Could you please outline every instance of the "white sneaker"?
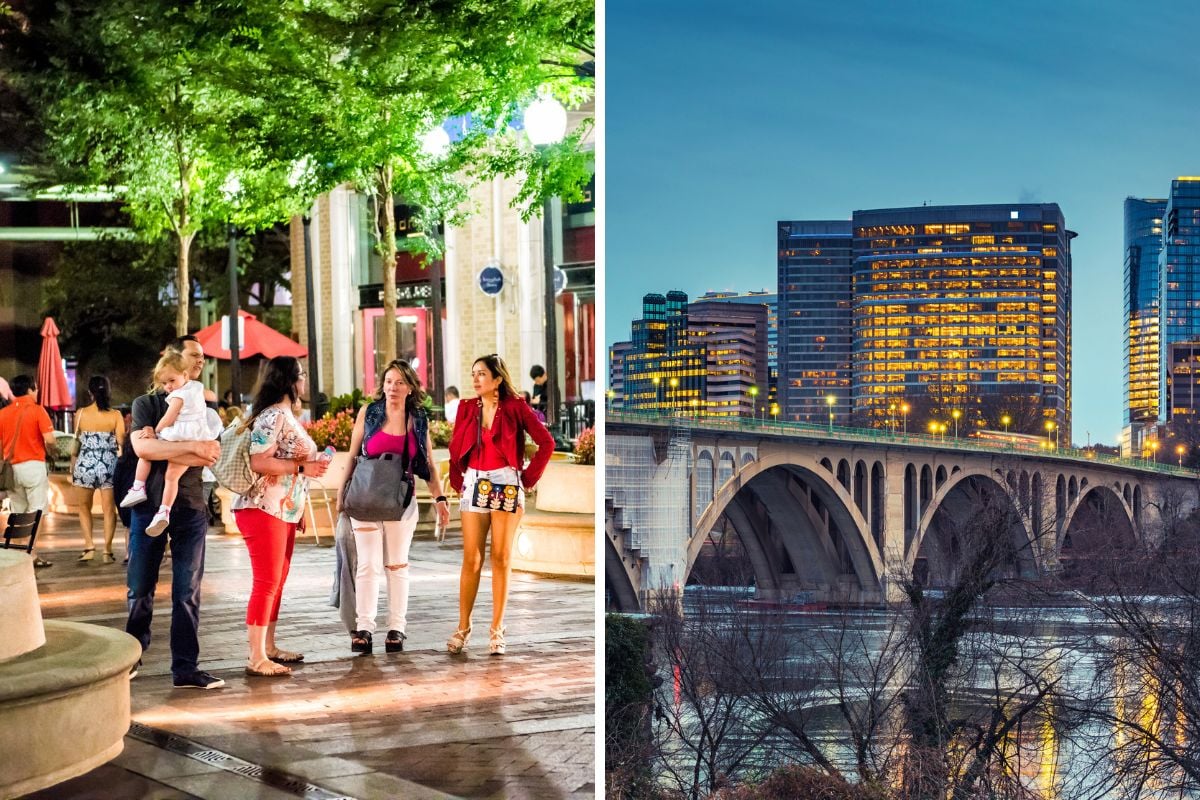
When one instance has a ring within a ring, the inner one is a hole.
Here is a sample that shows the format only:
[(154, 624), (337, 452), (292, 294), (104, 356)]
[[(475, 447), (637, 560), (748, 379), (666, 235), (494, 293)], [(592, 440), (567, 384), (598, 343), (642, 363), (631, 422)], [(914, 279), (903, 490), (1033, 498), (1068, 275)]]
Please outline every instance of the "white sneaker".
[(214, 473), (207, 467), (202, 467), (202, 483), (217, 483), (217, 479)]
[(155, 515), (145, 531), (148, 536), (157, 537), (165, 530), (169, 523), (170, 509), (160, 509)]
[(147, 499), (147, 494), (144, 487), (140, 488), (131, 488), (124, 498), (120, 503), (120, 507), (124, 508), (128, 508), (141, 503)]

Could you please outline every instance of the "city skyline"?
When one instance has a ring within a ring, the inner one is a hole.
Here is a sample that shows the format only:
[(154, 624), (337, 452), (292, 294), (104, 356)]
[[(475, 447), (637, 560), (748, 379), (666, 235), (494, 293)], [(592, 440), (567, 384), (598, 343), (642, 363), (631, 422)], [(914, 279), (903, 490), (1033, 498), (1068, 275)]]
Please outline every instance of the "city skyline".
[[(782, 219), (849, 219), (851, 210), (929, 205), (1046, 202), (1061, 206), (1067, 228), (1080, 234), (1074, 243), (1074, 439), (1115, 444), (1123, 421), (1122, 331), (1123, 199), (1162, 196), (1174, 178), (1200, 171), (1174, 148), (1200, 120), (1197, 109), (1179, 103), (1199, 62), (1186, 33), (1199, 17), (1195, 10), (1126, 17), (1116, 3), (972, 7), (935, 3), (914, 8), (872, 3), (852, 9), (769, 4), (743, 9), (669, 2), (649, 8), (616, 1), (606, 7), (610, 96), (623, 98), (609, 114), (606, 130), (609, 200), (607, 344), (623, 339), (643, 294), (669, 282), (696, 297), (706, 291), (775, 289), (775, 224)], [(663, 215), (672, 206), (685, 214)]]

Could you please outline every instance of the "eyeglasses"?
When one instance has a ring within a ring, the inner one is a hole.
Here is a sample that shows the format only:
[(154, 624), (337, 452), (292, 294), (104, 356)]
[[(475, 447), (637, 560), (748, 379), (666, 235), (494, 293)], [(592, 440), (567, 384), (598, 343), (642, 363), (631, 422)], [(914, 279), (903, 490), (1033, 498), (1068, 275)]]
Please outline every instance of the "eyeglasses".
[(301, 370), (297, 375), (297, 379), (307, 378), (307, 374), (305, 371)]

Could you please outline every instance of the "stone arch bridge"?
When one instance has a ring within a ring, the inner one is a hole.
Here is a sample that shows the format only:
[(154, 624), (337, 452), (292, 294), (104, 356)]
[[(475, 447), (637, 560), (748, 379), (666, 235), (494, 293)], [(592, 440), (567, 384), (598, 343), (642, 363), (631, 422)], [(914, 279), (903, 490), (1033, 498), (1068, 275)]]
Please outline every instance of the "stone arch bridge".
[(703, 549), (734, 536), (751, 567), (759, 598), (876, 603), (895, 597), (895, 574), (921, 572), (932, 586), (954, 574), (957, 545), (954, 530), (976, 513), (983, 499), (1005, 509), (1019, 558), (1012, 568), (1030, 576), (1059, 569), (1074, 557), (1116, 546), (1144, 546), (1156, 540), (1169, 516), (1189, 513), (1200, 501), (1196, 471), (1103, 457), (1082, 451), (1017, 450), (1014, 445), (907, 435), (741, 420), (712, 420), (611, 413), (606, 417), (606, 592), (610, 609), (642, 609), (648, 591), (685, 583)]

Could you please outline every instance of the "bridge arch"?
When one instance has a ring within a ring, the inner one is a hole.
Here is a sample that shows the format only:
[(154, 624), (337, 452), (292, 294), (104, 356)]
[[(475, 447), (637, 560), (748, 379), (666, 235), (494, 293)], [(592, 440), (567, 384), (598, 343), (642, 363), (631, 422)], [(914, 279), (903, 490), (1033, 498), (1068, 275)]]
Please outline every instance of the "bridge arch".
[(692, 513), (693, 519), (698, 518), (705, 508), (710, 504), (716, 488), (715, 479), (715, 469), (712, 455), (710, 451), (702, 450), (696, 458), (694, 468), (694, 499)]
[[(728, 520), (742, 543), (753, 566), (759, 589), (784, 590), (785, 574), (775, 567), (781, 561), (772, 557), (777, 551), (785, 567), (790, 565), (801, 584), (809, 583), (831, 588), (847, 573), (839, 571), (844, 567), (853, 575), (860, 591), (879, 591), (884, 564), (866, 515), (858, 507), (851, 492), (838, 480), (832, 480), (819, 460), (772, 453), (743, 468), (736, 477), (719, 488), (708, 508), (698, 517), (689, 546), (685, 576), (689, 574), (711, 532), (723, 516)], [(764, 532), (752, 517), (756, 514), (767, 519), (771, 530)]]
[(1132, 508), (1126, 504), (1122, 493), (1107, 485), (1095, 484), (1083, 490), (1076, 502), (1070, 508), (1055, 545), (1062, 578), (1069, 580), (1095, 574), (1084, 565), (1093, 560), (1121, 560), (1122, 554), (1139, 546), (1143, 540), (1137, 516)]
[[(605, 578), (606, 608), (617, 611), (630, 613), (640, 611), (640, 604), (638, 594), (614, 541), (614, 535), (610, 532), (605, 537)], [(610, 522), (606, 521), (606, 528), (611, 527)]]
[(1015, 489), (1008, 486), (1009, 477), (1017, 478), (1014, 472), (996, 474), (988, 469), (967, 467), (952, 476), (933, 498), (928, 508), (923, 510), (916, 536), (905, 553), (905, 567), (914, 574), (924, 571), (923, 581), (935, 585), (952, 578), (958, 553), (954, 527), (967, 525), (974, 512), (972, 494), (978, 493), (997, 503), (998, 507), (1008, 512), (1011, 521), (1009, 533), (1012, 537), (1017, 560), (1012, 567), (1025, 575), (1035, 574), (1038, 568), (1037, 557), (1038, 553), (1037, 542), (1028, 527), (1027, 516), (1021, 513)]

